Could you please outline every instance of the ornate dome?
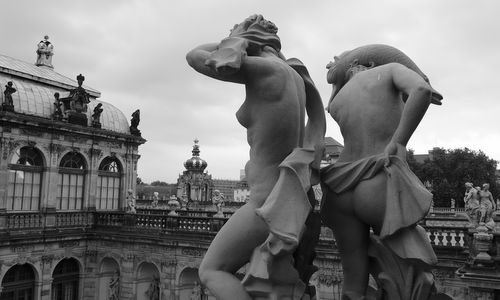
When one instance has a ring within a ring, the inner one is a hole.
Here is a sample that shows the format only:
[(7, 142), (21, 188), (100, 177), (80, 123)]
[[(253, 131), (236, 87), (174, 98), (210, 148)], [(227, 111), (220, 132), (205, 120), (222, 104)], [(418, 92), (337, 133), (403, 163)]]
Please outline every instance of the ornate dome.
[(192, 153), (193, 156), (189, 159), (185, 161), (184, 165), (186, 169), (186, 170), (194, 172), (203, 172), (207, 166), (207, 162), (201, 158), (199, 156), (200, 152), (198, 142), (200, 142), (196, 139), (195, 138)]

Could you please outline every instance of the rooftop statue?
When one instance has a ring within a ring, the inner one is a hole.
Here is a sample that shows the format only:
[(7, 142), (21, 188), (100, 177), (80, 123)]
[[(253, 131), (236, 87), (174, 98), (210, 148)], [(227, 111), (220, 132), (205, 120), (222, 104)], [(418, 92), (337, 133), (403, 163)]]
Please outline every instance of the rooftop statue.
[[(432, 274), (428, 270), (437, 260), (424, 229), (416, 224), (427, 215), (431, 205), (432, 195), (410, 170), (406, 162), (406, 145), (426, 112), (430, 104), (441, 104), (442, 96), (430, 86), (428, 79), (404, 53), (392, 47), (384, 45), (367, 45), (345, 52), (327, 65), (327, 80), (334, 87), (327, 110), (340, 127), (344, 140), (344, 147), (337, 162), (321, 170), (322, 180), (326, 188), (326, 196), (322, 208), (323, 221), (333, 230), (340, 253), (344, 272), (343, 299), (364, 299), (368, 294), (368, 279), (371, 270), (385, 299), (430, 299), (434, 286)], [(370, 228), (374, 234), (370, 237)]]
[(53, 68), (52, 61), (52, 56), (54, 55), (53, 51), (53, 47), (52, 43), (48, 40), (50, 36), (46, 35), (45, 35), (43, 40), (38, 43), (37, 48), (37, 52), (36, 50), (37, 56), (36, 65), (39, 66), (46, 66), (52, 68)]
[(140, 120), (140, 110), (138, 109), (130, 116), (132, 116), (130, 128), (130, 132), (132, 135), (136, 135), (140, 136), (141, 134), (140, 129), (139, 131), (138, 127)]
[(14, 111), (14, 108), (12, 94), (16, 92), (17, 90), (13, 87), (13, 83), (14, 82), (10, 81), (5, 85), (4, 94), (4, 99), (2, 103), (2, 110), (5, 111)]
[[(199, 272), (201, 281), (217, 299), (252, 299), (258, 295), (259, 299), (296, 299), (301, 297), (304, 287), (293, 265), (292, 255), (301, 237), (306, 219), (312, 208), (307, 193), (310, 189), (311, 184), (318, 181), (320, 160), (324, 149), (325, 118), (321, 99), (304, 65), (297, 59), (285, 59), (281, 50), (281, 42), (277, 35), (278, 27), (260, 15), (253, 15), (233, 27), (228, 37), (219, 42), (200, 45), (187, 54), (187, 62), (198, 72), (215, 79), (246, 85), (246, 98), (236, 114), (239, 123), (246, 128), (250, 149), (250, 159), (245, 166), (250, 193), (250, 200), (235, 212), (215, 237), (200, 266)], [(233, 274), (251, 260), (243, 283)], [(307, 111), (308, 123), (304, 126)]]
[(103, 112), (102, 103), (98, 103), (96, 107), (95, 106), (93, 111), (92, 118), (92, 126), (96, 128), (101, 128), (101, 124), (100, 119), (101, 113)]
[(82, 86), (83, 82), (85, 78), (82, 74), (78, 74), (77, 79), (78, 87), (70, 91), (70, 96), (69, 94), (70, 102), (70, 108), (72, 111), (76, 111), (78, 113), (86, 112), (87, 110), (87, 104), (91, 102), (90, 101), (89, 96), (85, 89)]

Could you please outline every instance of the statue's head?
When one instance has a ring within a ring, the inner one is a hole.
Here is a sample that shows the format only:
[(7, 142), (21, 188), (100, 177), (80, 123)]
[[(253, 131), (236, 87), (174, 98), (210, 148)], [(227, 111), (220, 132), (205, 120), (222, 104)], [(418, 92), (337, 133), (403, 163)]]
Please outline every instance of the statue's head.
[(357, 71), (374, 67), (390, 63), (399, 63), (418, 73), (425, 81), (429, 83), (429, 81), (427, 77), (408, 56), (401, 51), (391, 46), (380, 44), (372, 44), (359, 47), (352, 50), (343, 52), (340, 56), (335, 56), (333, 62), (331, 62), (326, 66), (328, 70), (327, 75), (327, 82), (335, 86), (332, 95), (332, 99), (338, 92)]
[(266, 19), (261, 15), (255, 14), (245, 19), (242, 23), (234, 25), (233, 29), (231, 30), (230, 37), (241, 37), (247, 39), (249, 42), (249, 47), (247, 50), (251, 55), (255, 52), (262, 50), (264, 47), (268, 46), (278, 53), (281, 51), (281, 43), (277, 34), (278, 30), (277, 26), (272, 22)]
[(483, 190), (489, 190), (490, 186), (488, 183), (484, 183), (482, 186)]
[(469, 189), (473, 187), (473, 184), (469, 182), (466, 182), (465, 185), (466, 188)]

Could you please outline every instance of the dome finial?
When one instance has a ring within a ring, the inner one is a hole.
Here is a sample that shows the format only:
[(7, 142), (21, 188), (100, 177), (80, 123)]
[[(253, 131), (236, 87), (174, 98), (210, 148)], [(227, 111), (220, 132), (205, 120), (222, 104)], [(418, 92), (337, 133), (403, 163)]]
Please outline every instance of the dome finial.
[(189, 171), (202, 172), (207, 166), (207, 165), (206, 161), (205, 161), (198, 156), (200, 155), (199, 144), (198, 146), (199, 140), (195, 137), (192, 153), (192, 158), (188, 159), (184, 164), (185, 168)]

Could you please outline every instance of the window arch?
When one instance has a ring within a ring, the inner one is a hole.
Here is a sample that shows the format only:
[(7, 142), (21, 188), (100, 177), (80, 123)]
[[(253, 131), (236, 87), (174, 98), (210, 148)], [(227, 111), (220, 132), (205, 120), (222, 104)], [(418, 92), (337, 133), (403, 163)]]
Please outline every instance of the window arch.
[(22, 147), (15, 152), (8, 167), (9, 171), (8, 186), (6, 210), (18, 210), (29, 211), (38, 210), (40, 206), (41, 192), (41, 185), (44, 162), (43, 156), (39, 150), (33, 147)]
[(10, 268), (5, 275), (2, 281), (2, 291), (0, 295), (0, 299), (21, 299), (30, 300), (35, 299), (35, 273), (32, 266), (28, 264), (19, 265), (19, 264)]
[(53, 271), (52, 294), (52, 300), (77, 300), (79, 292), (79, 275), (80, 271), (79, 264), (77, 260), (73, 258), (67, 258), (60, 261)]
[(59, 175), (57, 201), (57, 209), (62, 210), (75, 210), (82, 209), (83, 205), (83, 198), (85, 182), (86, 166), (85, 158), (79, 153), (74, 151), (66, 154), (61, 160), (59, 167)]
[(99, 166), (98, 175), (96, 198), (96, 209), (103, 210), (119, 210), (119, 201), (120, 197), (121, 183), (122, 167), (119, 161), (114, 157), (105, 157)]

